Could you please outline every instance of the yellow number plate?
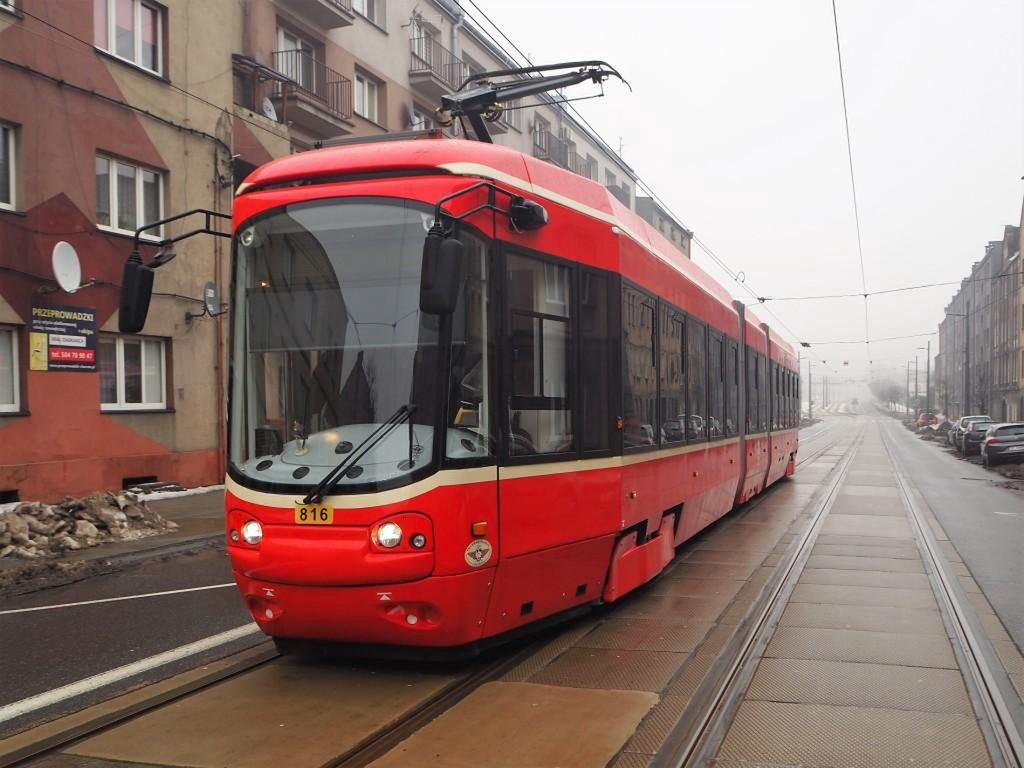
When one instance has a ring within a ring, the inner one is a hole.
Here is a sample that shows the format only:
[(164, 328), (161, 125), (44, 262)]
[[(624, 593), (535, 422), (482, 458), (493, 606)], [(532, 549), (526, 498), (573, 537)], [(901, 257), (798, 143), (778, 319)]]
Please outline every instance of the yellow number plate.
[(328, 525), (333, 523), (333, 507), (324, 505), (311, 504), (309, 505), (295, 505), (294, 518), (296, 524), (317, 525)]

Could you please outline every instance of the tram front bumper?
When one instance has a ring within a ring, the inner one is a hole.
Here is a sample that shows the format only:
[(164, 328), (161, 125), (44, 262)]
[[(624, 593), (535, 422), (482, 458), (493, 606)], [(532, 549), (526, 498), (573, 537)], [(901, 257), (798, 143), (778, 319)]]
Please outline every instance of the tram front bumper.
[(263, 632), (272, 637), (347, 643), (445, 647), (464, 645), (480, 639), (494, 571), (489, 568), (460, 575), (431, 577), (407, 583), (352, 586), (318, 586), (287, 584), (253, 579), (235, 570), (234, 576), (252, 617)]

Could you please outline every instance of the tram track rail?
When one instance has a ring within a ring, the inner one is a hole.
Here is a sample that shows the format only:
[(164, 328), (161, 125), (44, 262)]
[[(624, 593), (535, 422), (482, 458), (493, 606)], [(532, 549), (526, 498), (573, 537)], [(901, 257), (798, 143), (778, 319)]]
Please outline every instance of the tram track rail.
[[(673, 729), (650, 764), (651, 768), (686, 768), (710, 764), (728, 729), (809, 557), (824, 523), (863, 439), (866, 427), (861, 424), (822, 491), (811, 504), (813, 509), (810, 520), (801, 536), (792, 544), (766, 585), (760, 599), (754, 604), (693, 696), (693, 705)], [(840, 434), (824, 448), (802, 461), (807, 462), (822, 455), (847, 435)]]
[(903, 466), (894, 447), (894, 440), (886, 427), (880, 429), (882, 441), (891, 462), (901, 496), (909, 514), (919, 551), (926, 564), (933, 591), (946, 622), (951, 640), (992, 756), (1000, 768), (1021, 768), (1024, 764), (1024, 740), (1020, 723), (1022, 717), (1021, 706), (983, 630), (978, 624), (957, 579), (940, 549), (936, 538), (914, 493), (914, 486)]
[[(235, 655), (236, 659), (217, 666), (207, 674), (184, 673), (126, 695), (129, 701), (120, 706), (105, 702), (39, 726), (38, 730), (43, 731), (39, 738), (32, 738), (32, 729), (0, 741), (0, 750), (6, 742), (14, 742), (14, 747), (0, 752), (0, 768), (24, 766), (161, 708), (282, 659), (269, 641)], [(424, 725), (452, 707), (484, 684), (500, 678), (531, 656), (551, 639), (550, 633), (543, 633), (536, 639), (512, 651), (493, 651), (491, 657), (468, 663), (468, 671), (399, 716), (392, 722), (368, 734), (353, 746), (323, 764), (323, 768), (359, 768), (373, 762)]]
[[(0, 768), (23, 766), (163, 707), (279, 660), (281, 656), (268, 641), (230, 656), (204, 674), (184, 673), (42, 725), (0, 741)], [(325, 763), (324, 768), (360, 768), (378, 759), (430, 721), (454, 706), (484, 684), (500, 678), (535, 653), (551, 639), (551, 632), (540, 634), (537, 639), (511, 652), (498, 652), (489, 660), (472, 664), (470, 670), (386, 725), (372, 732), (353, 746)], [(826, 428), (803, 441), (801, 447), (814, 444), (812, 451), (798, 458), (797, 467), (813, 462), (848, 436), (841, 431), (833, 436), (831, 427)], [(744, 508), (749, 512), (771, 497), (771, 493), (762, 493)], [(837, 472), (829, 487), (838, 487), (842, 472)], [(16, 742), (14, 748), (4, 751), (4, 742)], [(30, 735), (35, 729), (42, 732), (39, 738), (33, 740)], [(825, 495), (824, 502), (831, 498), (834, 490)]]

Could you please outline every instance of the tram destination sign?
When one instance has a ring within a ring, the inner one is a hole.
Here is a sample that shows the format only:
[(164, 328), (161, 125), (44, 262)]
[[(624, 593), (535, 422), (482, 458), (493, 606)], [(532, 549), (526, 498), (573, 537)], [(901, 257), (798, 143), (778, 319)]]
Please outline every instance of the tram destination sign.
[(30, 369), (36, 371), (59, 371), (94, 372), (96, 368), (97, 335), (96, 330), (96, 312), (95, 308), (34, 304), (31, 308), (30, 341)]

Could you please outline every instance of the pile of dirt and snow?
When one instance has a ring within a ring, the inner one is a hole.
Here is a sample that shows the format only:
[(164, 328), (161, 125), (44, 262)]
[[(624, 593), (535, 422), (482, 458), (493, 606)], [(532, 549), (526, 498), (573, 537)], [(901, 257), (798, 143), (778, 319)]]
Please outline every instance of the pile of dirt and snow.
[(55, 556), (112, 541), (133, 540), (177, 529), (177, 523), (165, 519), (131, 493), (94, 493), (81, 498), (66, 497), (60, 504), (24, 503), (0, 512), (0, 557), (13, 557), (29, 560)]

